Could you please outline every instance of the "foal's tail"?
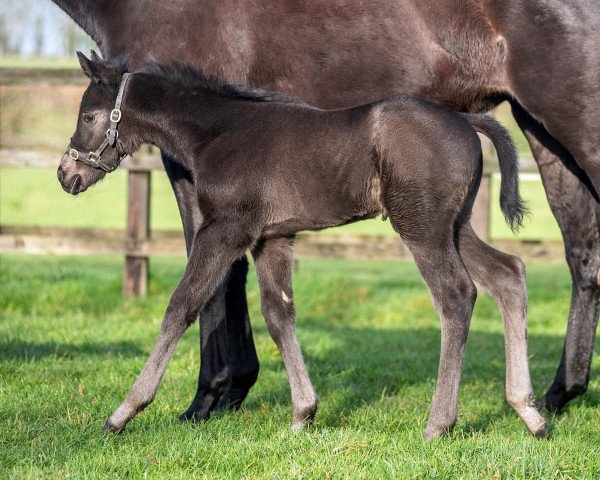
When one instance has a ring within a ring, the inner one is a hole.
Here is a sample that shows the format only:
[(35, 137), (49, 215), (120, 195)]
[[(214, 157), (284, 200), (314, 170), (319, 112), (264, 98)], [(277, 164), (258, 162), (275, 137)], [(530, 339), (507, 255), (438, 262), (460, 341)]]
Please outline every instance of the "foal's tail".
[(514, 144), (507, 130), (494, 119), (490, 116), (485, 114), (476, 114), (460, 113), (472, 126), (477, 131), (487, 136), (493, 143), (497, 153), (501, 175), (500, 204), (501, 209), (508, 224), (513, 231), (517, 231), (522, 225), (524, 216), (528, 211), (522, 200), (519, 192), (518, 173), (518, 155)]

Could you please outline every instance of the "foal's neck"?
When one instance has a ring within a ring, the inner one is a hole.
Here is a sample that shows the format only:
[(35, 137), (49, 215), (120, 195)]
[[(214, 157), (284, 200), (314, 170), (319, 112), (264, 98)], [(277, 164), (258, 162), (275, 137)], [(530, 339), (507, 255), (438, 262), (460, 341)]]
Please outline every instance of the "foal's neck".
[(241, 99), (227, 97), (205, 88), (184, 87), (170, 80), (156, 75), (144, 73), (136, 73), (131, 77), (123, 105), (123, 118), (128, 121), (127, 126), (123, 125), (123, 141), (127, 135), (132, 139), (134, 150), (144, 143), (151, 143), (170, 154), (190, 170), (190, 162), (196, 159), (202, 148), (221, 134), (234, 128), (244, 116), (250, 113), (249, 102)]

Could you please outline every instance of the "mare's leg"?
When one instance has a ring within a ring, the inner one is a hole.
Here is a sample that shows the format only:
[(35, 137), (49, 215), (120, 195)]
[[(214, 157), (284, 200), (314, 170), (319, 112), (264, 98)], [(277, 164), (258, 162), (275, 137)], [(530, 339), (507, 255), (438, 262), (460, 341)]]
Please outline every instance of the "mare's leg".
[[(243, 256), (234, 262), (224, 283), (215, 294), (214, 298), (201, 312), (200, 332), (201, 362), (199, 371), (197, 392), (189, 408), (181, 415), (180, 419), (202, 420), (208, 418), (212, 409), (227, 406), (239, 407), (257, 378), (259, 367), (250, 325), (246, 299), (245, 286), (248, 267), (247, 257)], [(194, 235), (202, 221), (202, 216), (197, 204), (196, 195), (191, 177), (186, 170), (163, 153), (162, 158), (176, 197), (183, 224), (187, 250), (189, 255)]]
[[(571, 309), (563, 355), (556, 377), (541, 404), (550, 410), (559, 410), (570, 400), (584, 392), (587, 388), (600, 300), (598, 285), (598, 269), (600, 265), (599, 210), (597, 193), (600, 193), (600, 88), (598, 77), (600, 61), (597, 45), (600, 40), (600, 31), (596, 28), (597, 6), (594, 2), (514, 2), (515, 10), (503, 33), (508, 45), (507, 68), (515, 117), (526, 134), (537, 160), (552, 210), (564, 235), (566, 253), (573, 280)], [(538, 124), (527, 112), (531, 112), (543, 125)], [(556, 46), (560, 46), (561, 55), (556, 55)]]
[(268, 329), (280, 352), (284, 363), (290, 384), (293, 410), (291, 428), (295, 429), (313, 420), (317, 409), (317, 396), (309, 378), (308, 374), (296, 336), (295, 325), (295, 311), (293, 301), (292, 282), (293, 264), (292, 239), (287, 238), (263, 240), (255, 248), (253, 252), (255, 264), (261, 295), (261, 307)]
[(546, 422), (536, 409), (535, 400), (531, 384), (527, 353), (527, 295), (525, 269), (523, 262), (517, 257), (496, 250), (479, 239), (468, 223), (461, 227), (458, 238), (460, 255), (471, 277), (490, 293), (497, 302), (502, 314), (505, 333), (506, 367), (506, 398), (534, 435), (544, 437), (547, 433)]
[(539, 167), (550, 206), (562, 232), (567, 260), (573, 281), (570, 312), (563, 353), (554, 381), (540, 402), (540, 406), (552, 411), (559, 411), (572, 399), (584, 393), (587, 389), (600, 306), (600, 204), (586, 175), (577, 166), (567, 151), (546, 132), (544, 128), (517, 104), (512, 103), (513, 113), (529, 142)]
[[(476, 288), (463, 264), (454, 244), (452, 230), (440, 235), (433, 233), (429, 238), (416, 240), (405, 239), (407, 244), (422, 275), (430, 290), (434, 305), (441, 321), (441, 349), (436, 390), (427, 425), (424, 435), (425, 439), (431, 439), (447, 433), (456, 423), (458, 412), (458, 391), (465, 349), (473, 307), (476, 297)], [(394, 224), (393, 215), (389, 214)]]
[[(251, 236), (227, 223), (213, 223), (196, 234), (184, 274), (173, 294), (163, 319), (158, 339), (147, 362), (124, 401), (106, 421), (105, 428), (114, 431), (121, 431), (128, 421), (147, 406), (154, 398), (163, 374), (181, 336), (188, 327), (196, 318), (201, 307), (210, 300), (223, 281), (230, 266), (252, 243)], [(248, 239), (246, 243), (241, 245), (240, 238)]]

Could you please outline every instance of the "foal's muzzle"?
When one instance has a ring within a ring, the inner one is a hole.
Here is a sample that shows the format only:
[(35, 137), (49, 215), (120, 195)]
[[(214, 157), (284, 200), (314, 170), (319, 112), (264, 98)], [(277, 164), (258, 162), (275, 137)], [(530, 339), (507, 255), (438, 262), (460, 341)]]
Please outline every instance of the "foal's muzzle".
[(66, 152), (62, 158), (57, 171), (57, 177), (64, 191), (72, 195), (76, 195), (81, 193), (104, 177), (106, 173), (104, 170), (92, 168), (75, 161)]

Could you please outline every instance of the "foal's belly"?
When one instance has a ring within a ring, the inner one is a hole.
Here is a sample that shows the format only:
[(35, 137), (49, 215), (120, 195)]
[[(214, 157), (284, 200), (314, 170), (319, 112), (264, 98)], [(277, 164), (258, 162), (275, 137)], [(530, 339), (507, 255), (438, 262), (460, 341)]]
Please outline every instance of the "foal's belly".
[(358, 221), (376, 217), (382, 213), (381, 209), (355, 214), (354, 216), (340, 216), (336, 219), (328, 218), (310, 218), (292, 217), (275, 222), (270, 223), (264, 227), (262, 238), (272, 238), (277, 237), (290, 236), (303, 231), (316, 231), (344, 225)]
[(288, 188), (285, 194), (276, 200), (268, 203), (268, 219), (263, 231), (263, 237), (288, 236), (301, 231), (318, 230), (339, 226), (365, 219), (372, 218), (382, 213), (383, 209), (380, 200), (379, 180), (373, 181), (373, 177), (366, 168), (360, 180), (356, 178), (342, 186), (332, 185), (322, 178), (319, 184), (320, 188), (302, 189)]

